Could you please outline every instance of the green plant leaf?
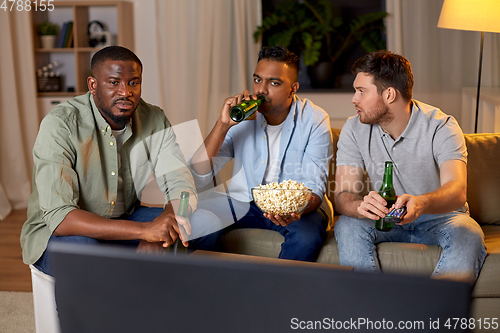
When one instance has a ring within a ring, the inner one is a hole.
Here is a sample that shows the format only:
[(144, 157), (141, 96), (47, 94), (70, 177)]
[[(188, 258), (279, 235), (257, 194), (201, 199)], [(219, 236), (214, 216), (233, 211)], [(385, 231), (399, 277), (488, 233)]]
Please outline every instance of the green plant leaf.
[(302, 39), (304, 43), (303, 58), (305, 66), (311, 66), (315, 64), (319, 59), (320, 55), (321, 43), (320, 41), (314, 39), (310, 33), (306, 32), (302, 34)]
[(362, 36), (359, 37), (358, 40), (365, 51), (368, 53), (384, 49), (386, 49), (386, 44), (385, 40), (381, 37), (380, 32), (376, 30), (369, 30), (366, 35)]
[(388, 14), (384, 12), (369, 13), (348, 20), (341, 16), (339, 11), (330, 0), (286, 0), (277, 4), (272, 13), (264, 13), (262, 25), (258, 27), (254, 33), (254, 39), (257, 43), (259, 39), (263, 35), (262, 46), (271, 46), (282, 45), (297, 52), (301, 52), (306, 65), (310, 66), (318, 61), (329, 59), (335, 62), (344, 52), (349, 52), (354, 44), (359, 43), (365, 51), (385, 48), (385, 42), (382, 37), (382, 32), (385, 28), (382, 19)]
[(40, 35), (57, 35), (58, 33), (58, 27), (57, 25), (53, 23), (48, 21), (45, 21), (43, 22), (37, 26), (37, 30)]
[(282, 45), (286, 47), (289, 47), (291, 43), (293, 36), (295, 33), (297, 29), (292, 29), (284, 31), (280, 33), (277, 33), (272, 36), (268, 39), (268, 41), (270, 45), (268, 46), (275, 46)]
[(359, 16), (358, 17), (353, 19), (350, 23), (351, 32), (355, 31), (359, 31), (365, 27), (375, 22), (381, 20), (388, 15), (384, 12), (372, 12), (374, 13), (370, 13)]

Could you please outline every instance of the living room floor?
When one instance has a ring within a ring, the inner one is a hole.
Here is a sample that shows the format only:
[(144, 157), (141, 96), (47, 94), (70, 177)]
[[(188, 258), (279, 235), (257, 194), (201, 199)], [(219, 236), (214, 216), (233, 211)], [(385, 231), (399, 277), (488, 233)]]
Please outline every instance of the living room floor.
[(21, 248), (19, 240), (21, 229), (26, 219), (26, 209), (21, 210), (15, 210), (5, 219), (0, 222), (0, 291), (15, 291), (32, 292), (31, 275), (29, 266), (25, 265), (22, 260)]

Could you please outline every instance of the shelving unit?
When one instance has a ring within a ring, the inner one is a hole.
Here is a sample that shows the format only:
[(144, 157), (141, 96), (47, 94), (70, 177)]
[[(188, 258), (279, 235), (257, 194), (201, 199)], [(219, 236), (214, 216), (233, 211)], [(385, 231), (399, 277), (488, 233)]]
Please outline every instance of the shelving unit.
[[(90, 74), (90, 61), (93, 54), (102, 47), (89, 47), (88, 28), (89, 22), (97, 20), (103, 23), (107, 31), (112, 32), (112, 44), (126, 47), (132, 50), (134, 45), (133, 16), (133, 4), (125, 1), (54, 1), (54, 11), (32, 11), (35, 68), (40, 68), (56, 60), (63, 64), (57, 70), (61, 72), (63, 79), (61, 92), (38, 92), (38, 98), (56, 97), (63, 99), (82, 94), (87, 93), (87, 78)], [(73, 48), (60, 48), (44, 49), (40, 48), (39, 36), (36, 32), (36, 25), (46, 20), (56, 23), (61, 29), (64, 22), (73, 20)], [(67, 88), (74, 88), (70, 93)]]

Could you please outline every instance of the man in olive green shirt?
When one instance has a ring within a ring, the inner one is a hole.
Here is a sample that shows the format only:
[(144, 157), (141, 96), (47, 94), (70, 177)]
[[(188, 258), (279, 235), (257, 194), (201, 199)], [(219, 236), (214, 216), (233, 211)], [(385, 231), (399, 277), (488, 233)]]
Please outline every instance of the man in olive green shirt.
[[(33, 189), (28, 208), (28, 216), (21, 233), (21, 242), (24, 262), (52, 276), (47, 248), (49, 242), (58, 241), (81, 243), (99, 243), (106, 242), (130, 244), (146, 251), (158, 251), (172, 245), (180, 234), (185, 246), (210, 250), (219, 247), (218, 220), (211, 212), (196, 209), (197, 200), (193, 179), (178, 145), (173, 129), (161, 109), (145, 102), (141, 98), (142, 64), (133, 52), (123, 47), (111, 46), (101, 50), (93, 56), (91, 66), (92, 74), (87, 81), (89, 92), (59, 105), (46, 116), (42, 122), (33, 150), (34, 166)], [(165, 197), (165, 208), (139, 206), (139, 198), (152, 171)], [(190, 207), (193, 214), (189, 221), (175, 215), (182, 190), (190, 193)]]

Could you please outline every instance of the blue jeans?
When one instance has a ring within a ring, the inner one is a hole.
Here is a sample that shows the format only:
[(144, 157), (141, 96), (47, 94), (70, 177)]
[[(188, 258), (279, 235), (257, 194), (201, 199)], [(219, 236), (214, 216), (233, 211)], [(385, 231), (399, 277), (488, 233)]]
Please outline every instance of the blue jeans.
[(442, 252), (439, 260), (433, 272), (431, 277), (448, 277), (463, 280), (476, 281), (486, 255), (486, 247), (484, 241), (484, 235), (481, 228), (467, 213), (451, 212), (446, 214), (430, 215), (423, 215), (412, 223), (403, 225), (393, 225), (393, 229), (388, 232), (378, 231), (375, 227), (375, 221), (368, 219), (358, 219), (341, 215), (335, 225), (335, 235), (338, 245), (340, 265), (354, 266), (355, 270), (366, 271), (381, 271), (375, 245), (382, 242), (402, 242), (441, 246)]
[[(219, 219), (212, 212), (196, 209), (190, 218), (192, 230), (191, 235), (189, 235), (189, 246), (188, 248), (191, 252), (198, 249), (213, 251), (218, 251), (221, 247), (221, 237), (222, 233)], [(83, 236), (56, 236), (52, 235), (49, 240), (49, 244), (52, 242), (62, 242), (82, 244), (106, 244), (126, 246), (136, 248), (139, 244), (141, 240), (122, 240), (116, 241), (100, 240)], [(138, 206), (131, 215), (123, 219), (139, 222), (151, 222), (163, 212), (163, 208), (155, 207), (150, 207)], [(39, 270), (49, 275), (53, 276), (53, 274), (50, 262), (51, 260), (49, 252), (45, 251), (38, 261), (33, 265)]]
[(316, 261), (326, 236), (326, 227), (328, 222), (326, 214), (320, 209), (314, 211), (307, 214), (303, 214), (299, 220), (293, 222), (285, 227), (275, 225), (271, 220), (264, 218), (263, 214), (257, 206), (252, 202), (242, 202), (232, 199), (224, 195), (219, 196), (198, 202), (198, 207), (207, 210), (211, 211), (220, 218), (222, 225), (227, 227), (223, 230), (226, 233), (231, 230), (239, 228), (254, 228), (272, 230), (280, 233), (285, 239), (281, 246), (279, 258), (306, 261)]

